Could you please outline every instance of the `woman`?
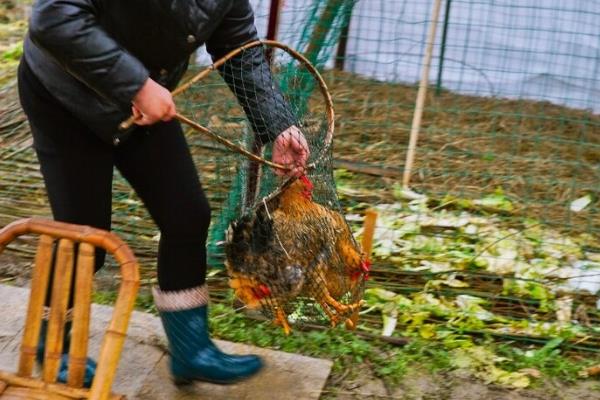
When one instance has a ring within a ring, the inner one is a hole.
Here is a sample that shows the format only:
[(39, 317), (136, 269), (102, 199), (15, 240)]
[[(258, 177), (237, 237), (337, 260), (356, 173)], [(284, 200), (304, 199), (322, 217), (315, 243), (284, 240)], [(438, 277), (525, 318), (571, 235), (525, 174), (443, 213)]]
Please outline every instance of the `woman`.
[[(245, 378), (257, 372), (262, 364), (258, 356), (235, 356), (222, 353), (209, 338), (207, 318), (206, 255), (205, 244), (210, 218), (210, 210), (179, 123), (172, 119), (176, 111), (170, 92), (177, 84), (187, 68), (189, 56), (204, 42), (214, 59), (257, 37), (252, 10), (248, 0), (38, 0), (33, 7), (23, 58), (19, 70), (19, 88), (22, 106), (27, 114), (53, 214), (56, 220), (110, 229), (112, 173), (115, 165), (141, 198), (161, 232), (158, 256), (158, 287), (153, 293), (170, 344), (172, 373), (176, 381), (204, 380), (225, 383)], [(257, 101), (237, 93), (260, 142), (274, 140), (273, 161), (287, 165), (294, 176), (301, 175), (308, 156), (306, 140), (295, 126), (293, 117), (280, 94)], [(245, 88), (257, 93), (270, 93), (271, 77), (263, 54), (257, 47), (251, 55), (258, 72), (240, 71)], [(136, 128), (124, 134), (116, 127), (132, 113), (136, 118)], [(96, 366), (89, 359), (85, 384), (90, 385)], [(65, 353), (58, 380), (65, 380), (69, 357)], [(103, 264), (104, 254), (97, 254), (97, 269)], [(43, 329), (39, 350), (42, 355), (45, 333)], [(278, 115), (268, 121), (255, 116)]]

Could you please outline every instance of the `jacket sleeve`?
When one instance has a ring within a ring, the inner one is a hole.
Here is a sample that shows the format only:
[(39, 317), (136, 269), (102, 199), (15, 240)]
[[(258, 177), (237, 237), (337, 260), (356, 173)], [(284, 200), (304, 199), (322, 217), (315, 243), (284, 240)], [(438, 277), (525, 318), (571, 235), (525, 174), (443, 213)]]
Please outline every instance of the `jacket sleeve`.
[[(274, 81), (262, 47), (258, 46), (245, 51), (220, 68), (219, 71), (243, 108), (260, 142), (265, 143), (273, 140), (283, 131), (296, 123), (296, 119), (289, 105), (278, 86)], [(232, 7), (206, 44), (207, 50), (215, 60), (246, 43), (258, 39), (257, 31), (254, 22), (254, 13), (248, 0), (235, 0)]]
[(69, 72), (101, 95), (117, 105), (125, 111), (129, 111), (133, 99), (150, 74), (141, 62), (122, 48), (100, 25), (98, 19), (98, 9), (95, 0), (38, 0), (33, 7), (29, 29), (30, 38), (35, 44), (50, 55)]

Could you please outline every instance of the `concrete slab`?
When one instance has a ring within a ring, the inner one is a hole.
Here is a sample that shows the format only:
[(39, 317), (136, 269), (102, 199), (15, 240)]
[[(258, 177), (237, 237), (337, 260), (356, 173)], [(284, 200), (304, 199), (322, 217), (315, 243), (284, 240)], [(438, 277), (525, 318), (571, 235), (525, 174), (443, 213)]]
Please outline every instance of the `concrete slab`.
[(253, 400), (267, 398), (275, 398), (279, 400), (318, 399), (331, 367), (331, 362), (287, 353), (273, 351), (240, 344), (218, 341), (219, 347), (225, 351), (232, 353), (246, 354), (250, 353), (259, 354), (265, 361), (266, 366), (258, 375), (244, 382), (233, 385), (215, 385), (207, 383), (197, 383), (183, 387), (176, 387), (171, 381), (168, 370), (168, 357), (163, 357), (159, 364), (148, 377), (145, 384), (134, 399), (143, 400), (161, 400), (165, 399), (182, 400), (202, 399), (219, 400)]
[[(19, 289), (13, 290), (8, 286), (0, 285), (0, 297), (2, 300), (0, 303), (0, 369), (11, 371), (15, 371), (18, 360), (18, 354), (27, 305), (28, 291)], [(7, 286), (7, 290), (3, 290)]]
[[(133, 312), (127, 337), (113, 388), (115, 392), (127, 395), (131, 399), (157, 400), (162, 399), (184, 400), (191, 399), (209, 399), (213, 400), (230, 399), (257, 399), (269, 397), (281, 400), (294, 399), (310, 400), (318, 399), (332, 367), (332, 362), (330, 361), (224, 341), (216, 341), (217, 345), (226, 352), (242, 354), (252, 353), (261, 355), (265, 362), (265, 369), (250, 380), (233, 385), (214, 385), (206, 383), (197, 383), (183, 387), (177, 387), (172, 383), (168, 370), (168, 359), (165, 335), (159, 318), (145, 313)], [(0, 368), (6, 370), (15, 370), (18, 357), (18, 351), (29, 295), (29, 289), (0, 285), (0, 296), (3, 300), (0, 304)], [(112, 315), (112, 307), (93, 304), (89, 355), (94, 357), (98, 354), (103, 332)]]

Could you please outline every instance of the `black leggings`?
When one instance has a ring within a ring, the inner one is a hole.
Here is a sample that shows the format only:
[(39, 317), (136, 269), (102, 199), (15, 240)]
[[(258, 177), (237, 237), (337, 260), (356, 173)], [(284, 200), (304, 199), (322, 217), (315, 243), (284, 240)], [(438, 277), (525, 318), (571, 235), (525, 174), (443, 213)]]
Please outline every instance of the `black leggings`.
[[(161, 290), (183, 290), (204, 284), (206, 272), (206, 241), (210, 218), (210, 207), (203, 191), (184, 136), (178, 122), (158, 123), (146, 129), (138, 129), (127, 141), (116, 147), (105, 143), (60, 104), (42, 85), (24, 61), (19, 68), (19, 91), (21, 103), (30, 123), (35, 148), (40, 164), (54, 219), (58, 221), (87, 225), (107, 230), (111, 227), (111, 210), (113, 170), (114, 165), (132, 186), (147, 208), (161, 232), (158, 253), (158, 283)], [(97, 269), (103, 264), (105, 254), (99, 253)]]

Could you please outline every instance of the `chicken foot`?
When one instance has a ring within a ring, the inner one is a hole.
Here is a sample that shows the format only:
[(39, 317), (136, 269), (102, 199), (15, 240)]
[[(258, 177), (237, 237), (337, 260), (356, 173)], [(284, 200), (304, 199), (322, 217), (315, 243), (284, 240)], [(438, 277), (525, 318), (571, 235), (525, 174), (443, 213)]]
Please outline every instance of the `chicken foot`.
[(283, 329), (285, 334), (288, 335), (291, 333), (291, 328), (288, 321), (287, 316), (282, 308), (277, 302), (274, 308), (275, 308), (275, 313), (274, 324), (282, 326)]
[[(363, 300), (350, 304), (343, 304), (339, 302), (332, 297), (326, 289), (318, 301), (321, 306), (323, 310), (327, 315), (331, 321), (333, 328), (340, 322), (342, 315), (349, 313), (358, 313), (358, 311), (363, 304)], [(345, 324), (353, 323), (352, 319), (348, 319)], [(330, 309), (331, 308), (335, 309), (335, 313)]]

